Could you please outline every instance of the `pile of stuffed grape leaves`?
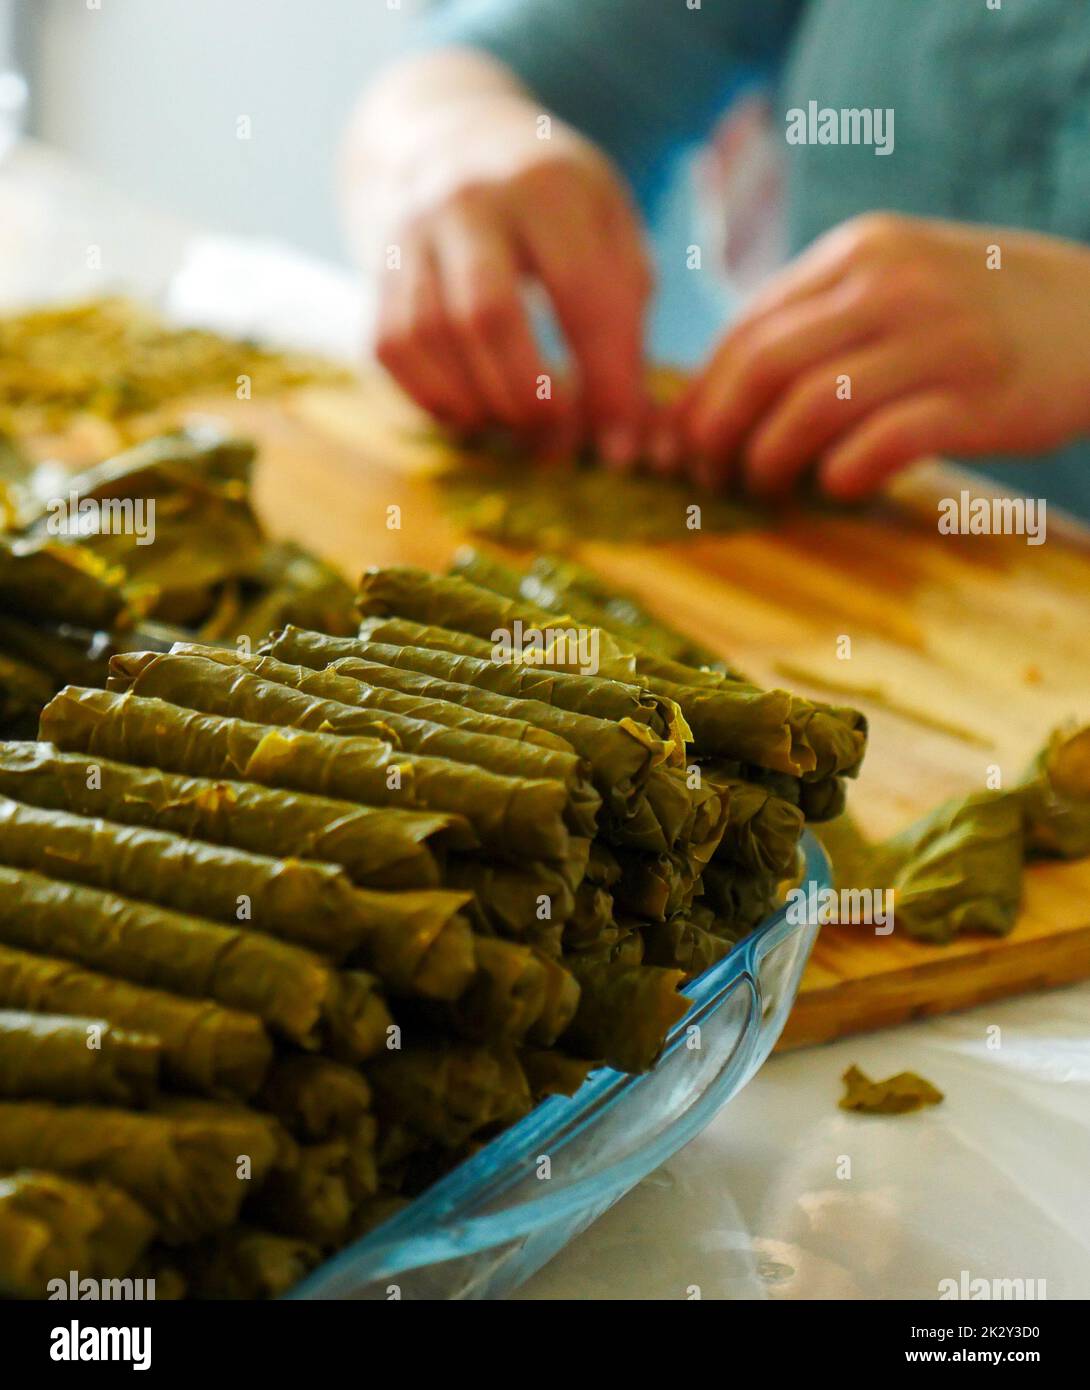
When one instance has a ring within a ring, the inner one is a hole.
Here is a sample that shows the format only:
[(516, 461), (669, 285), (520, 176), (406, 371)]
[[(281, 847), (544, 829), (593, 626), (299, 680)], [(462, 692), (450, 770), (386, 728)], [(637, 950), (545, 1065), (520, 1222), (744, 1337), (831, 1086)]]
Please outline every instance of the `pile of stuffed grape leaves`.
[(292, 543), (268, 538), (250, 500), (254, 446), (205, 426), (150, 438), (88, 469), (74, 473), (55, 463), (10, 462), (0, 489), (0, 601), (0, 734), (10, 737), (32, 736), (41, 709), (63, 685), (105, 685), (109, 656), (135, 645), (134, 632), (163, 649), (175, 639), (193, 635), (210, 642), (248, 637), (253, 643), (288, 622), (337, 634), (354, 630), (352, 589), (331, 566)]
[[(465, 563), (446, 578), (407, 568), (368, 571), (360, 585), (357, 623), (292, 623), (266, 605), (271, 631), (258, 646), (221, 647), (207, 631), (149, 649), (115, 650), (102, 683), (69, 678), (44, 705), (37, 736), (0, 745), (0, 1294), (40, 1298), (50, 1277), (154, 1277), (161, 1296), (258, 1298), (284, 1293), (331, 1253), (379, 1225), (547, 1096), (573, 1094), (596, 1065), (640, 1073), (652, 1067), (686, 1008), (685, 983), (721, 959), (774, 909), (797, 870), (804, 823), (839, 810), (864, 753), (866, 726), (857, 712), (755, 687), (630, 606), (621, 613), (573, 574), (538, 570), (533, 599), (510, 572)], [(1036, 780), (1034, 793), (1053, 836), (1077, 834), (1079, 813)], [(593, 635), (594, 671), (549, 635), (567, 624)], [(496, 652), (496, 630), (538, 634), (524, 650)], [(174, 590), (169, 617), (191, 621), (198, 610)], [(579, 620), (544, 606), (578, 598)], [(114, 551), (99, 555), (108, 575), (127, 561)], [(194, 564), (197, 587), (215, 582), (212, 567)], [(152, 450), (147, 467), (176, 466)]]

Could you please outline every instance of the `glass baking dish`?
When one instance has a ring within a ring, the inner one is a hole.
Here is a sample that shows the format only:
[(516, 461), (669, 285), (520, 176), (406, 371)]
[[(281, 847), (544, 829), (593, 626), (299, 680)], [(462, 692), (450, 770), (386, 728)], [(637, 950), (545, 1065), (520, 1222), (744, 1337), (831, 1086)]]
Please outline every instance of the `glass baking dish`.
[[(574, 1097), (552, 1097), (442, 1179), (395, 1217), (324, 1263), (287, 1296), (302, 1299), (480, 1299), (501, 1297), (516, 1288), (637, 1183), (693, 1138), (751, 1077), (769, 1055), (784, 1026), (817, 931), (817, 923), (789, 921), (786, 905), (684, 989), (693, 1006), (671, 1032), (662, 1056), (651, 1072), (634, 1076), (603, 1067), (593, 1072)], [(805, 834), (802, 882), (820, 889), (831, 885), (828, 859), (814, 836)]]

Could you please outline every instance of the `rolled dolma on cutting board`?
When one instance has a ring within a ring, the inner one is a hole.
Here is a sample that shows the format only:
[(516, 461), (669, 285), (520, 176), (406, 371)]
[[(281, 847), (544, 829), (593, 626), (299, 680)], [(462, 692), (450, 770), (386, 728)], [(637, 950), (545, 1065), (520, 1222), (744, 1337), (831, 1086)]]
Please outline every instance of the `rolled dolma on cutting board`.
[(152, 1097), (158, 1084), (161, 1045), (157, 1036), (122, 1029), (102, 1019), (0, 1009), (0, 1096), (12, 1099), (30, 1098), (63, 1101), (99, 1101), (120, 1105), (137, 1105)]
[(906, 830), (881, 844), (882, 875), (873, 882), (893, 889), (898, 927), (916, 938), (944, 942), (967, 930), (1003, 936), (1013, 929), (1021, 902), (1024, 842), (1024, 824), (1018, 797), (987, 792), (949, 801)]
[(26, 804), (157, 829), (278, 858), (291, 857), (340, 865), (358, 885), (386, 889), (438, 887), (441, 880), (441, 863), (447, 849), (472, 850), (479, 843), (465, 820), (453, 814), (371, 807), (245, 782), (186, 776), (60, 750), (48, 743), (0, 742), (0, 793)]
[(459, 915), (469, 894), (432, 889), (389, 893), (357, 888), (337, 866), (306, 861), (279, 860), (158, 831), (26, 806), (0, 795), (0, 864), (37, 872), (237, 926), (240, 921), (254, 931), (309, 948), (340, 964), (351, 956), (376, 969), (398, 989), (446, 998), (457, 997), (473, 971), (473, 955), (469, 929)]
[(58, 1106), (46, 1102), (0, 1101), (0, 1170), (40, 1169), (83, 1181), (109, 1183), (127, 1193), (148, 1211), (168, 1243), (192, 1240), (230, 1225), (237, 1217), (243, 1200), (264, 1181), (288, 1141), (273, 1117), (210, 1102), (194, 1113), (138, 1113), (97, 1106)]
[(1028, 768), (1016, 792), (1023, 810), (1027, 853), (1064, 858), (1078, 858), (1090, 855), (1090, 725), (1056, 730)]
[[(574, 833), (593, 837), (600, 800), (587, 780), (579, 759), (572, 753), (468, 732), (389, 711), (366, 708), (318, 696), (277, 679), (288, 667), (272, 658), (240, 658), (226, 652), (207, 656), (191, 648), (167, 654), (150, 652), (121, 654), (112, 659), (109, 690), (167, 700), (186, 708), (278, 726), (380, 739), (408, 752), (472, 765), (508, 777), (553, 779), (562, 783), (567, 791), (569, 825)], [(255, 674), (250, 663), (263, 663), (270, 677)], [(356, 683), (348, 682), (342, 693), (351, 696)]]
[(444, 811), (465, 815), (483, 842), (507, 854), (561, 860), (570, 853), (570, 834), (563, 819), (568, 795), (560, 782), (503, 777), (475, 767), (399, 752), (380, 740), (298, 731), (198, 713), (164, 702), (110, 692), (67, 688), (58, 693), (42, 713), (40, 736), (68, 751), (88, 752), (197, 775), (235, 777), (293, 790), (380, 805)]
[(85, 1182), (32, 1168), (0, 1175), (0, 1296), (11, 1298), (47, 1299), (50, 1280), (61, 1279), (67, 1287), (71, 1270), (88, 1279), (119, 1279), (127, 1276), (148, 1245), (156, 1228), (151, 1216), (125, 1192), (105, 1182)]
[(159, 990), (142, 987), (79, 968), (68, 961), (0, 946), (0, 1007), (88, 1016), (137, 1034), (152, 1034), (161, 1044), (164, 1075), (176, 1086), (217, 1096), (248, 1098), (259, 1088), (272, 1058), (272, 1046), (261, 1022), (257, 1017), (209, 1002), (186, 999)]
[(193, 998), (205, 998), (253, 1014), (303, 1046), (315, 1046), (325, 1034), (358, 1061), (382, 1044), (389, 1017), (377, 992), (362, 983), (371, 979), (358, 972), (339, 972), (311, 952), (235, 927), (228, 927), (105, 892), (5, 867), (0, 869), (0, 939), (6, 945), (27, 950), (48, 952), (129, 981)]

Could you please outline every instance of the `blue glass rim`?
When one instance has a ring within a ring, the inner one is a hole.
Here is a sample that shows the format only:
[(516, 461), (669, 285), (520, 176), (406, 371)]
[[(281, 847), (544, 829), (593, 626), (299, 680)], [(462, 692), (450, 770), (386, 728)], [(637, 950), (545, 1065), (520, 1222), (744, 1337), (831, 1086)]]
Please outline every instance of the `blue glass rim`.
[[(360, 1286), (520, 1239), (589, 1207), (603, 1208), (660, 1165), (699, 1132), (760, 1065), (779, 1036), (796, 991), (778, 1001), (772, 1017), (763, 1017), (760, 968), (767, 955), (795, 934), (810, 932), (811, 945), (817, 923), (796, 920), (786, 903), (723, 957), (683, 987), (692, 1004), (668, 1035), (661, 1059), (649, 1073), (628, 1074), (606, 1066), (593, 1070), (574, 1097), (552, 1096), (447, 1174), (389, 1220), (324, 1261), (284, 1297), (291, 1299), (325, 1298), (329, 1287), (347, 1282)], [(722, 1007), (739, 990), (750, 994), (750, 1010), (737, 1045), (715, 1079), (673, 1124), (608, 1166), (545, 1195), (475, 1216), (471, 1208), (498, 1198), (526, 1174), (527, 1153), (568, 1141), (632, 1093), (670, 1056), (685, 1045), (689, 1029)], [(807, 830), (801, 842), (804, 854), (802, 881), (823, 888), (831, 885), (831, 867), (821, 843)]]

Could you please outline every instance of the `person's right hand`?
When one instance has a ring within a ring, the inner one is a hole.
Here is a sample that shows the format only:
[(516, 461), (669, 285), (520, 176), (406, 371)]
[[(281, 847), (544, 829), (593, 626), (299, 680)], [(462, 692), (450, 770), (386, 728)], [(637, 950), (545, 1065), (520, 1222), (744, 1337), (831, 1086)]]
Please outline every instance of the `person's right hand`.
[[(642, 356), (643, 315), (652, 280), (638, 219), (618, 172), (595, 146), (541, 108), (518, 87), (493, 81), (455, 83), (457, 91), (438, 101), (431, 89), (422, 102), (402, 93), (398, 130), (349, 193), (380, 233), (381, 249), (396, 247), (400, 266), (380, 269), (375, 349), (380, 360), (415, 401), (455, 429), (468, 431), (499, 422), (548, 452), (567, 451), (587, 436), (607, 463), (626, 467), (639, 451), (645, 415)], [(570, 350), (573, 378), (555, 381), (534, 340), (524, 295), (526, 280), (544, 287)], [(550, 377), (551, 399), (543, 399), (540, 378)], [(374, 146), (378, 116), (372, 113), (368, 144)]]

